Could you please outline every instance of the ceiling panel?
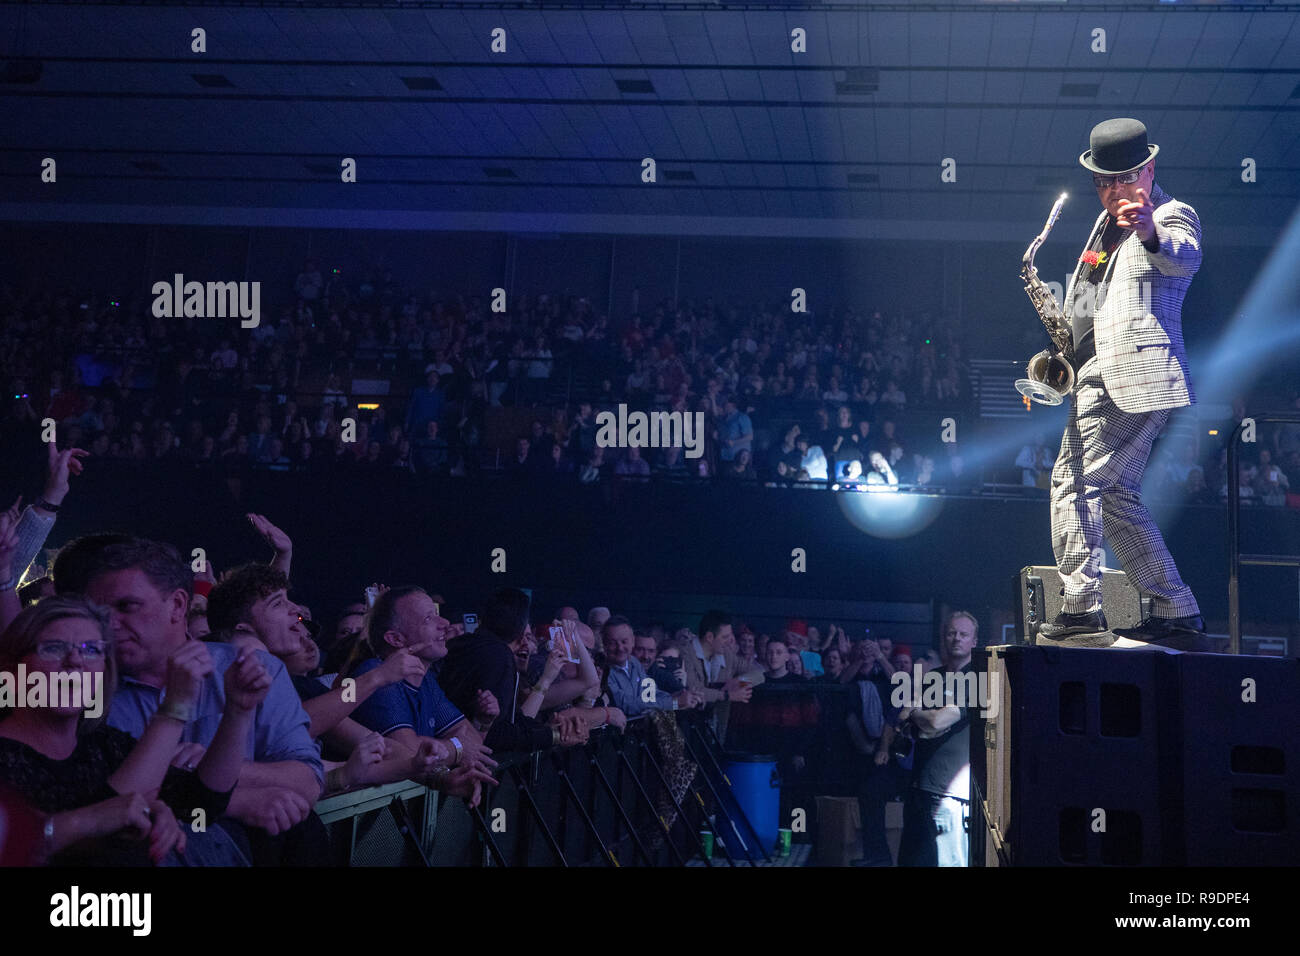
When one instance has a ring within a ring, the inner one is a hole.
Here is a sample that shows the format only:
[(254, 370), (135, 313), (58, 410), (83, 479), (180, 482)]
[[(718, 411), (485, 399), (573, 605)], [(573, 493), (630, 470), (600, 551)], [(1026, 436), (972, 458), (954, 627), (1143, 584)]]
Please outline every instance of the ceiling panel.
[[(941, 8), (914, 11), (810, 9), (383, 9), (355, 7), (0, 6), (0, 30), (18, 54), (46, 57), (37, 84), (0, 84), (8, 131), (0, 159), (0, 203), (130, 204), (204, 208), (275, 206), (495, 210), (542, 214), (588, 212), (690, 216), (788, 215), (814, 219), (1007, 217), (1008, 183), (1023, 183), (1034, 198), (1063, 184), (1077, 192), (1083, 175), (1077, 163), (1092, 124), (1115, 115), (1138, 115), (1161, 145), (1160, 174), (1194, 202), (1208, 223), (1281, 225), (1300, 192), (1300, 17), (1289, 9), (1178, 8)], [(638, 161), (646, 154), (697, 178), (641, 188)], [(66, 175), (56, 190), (33, 188), (31, 169), (52, 150)], [(362, 183), (343, 189), (334, 171), (341, 156), (357, 157)], [(837, 92), (836, 80), (873, 78), (861, 67), (878, 67), (876, 91)], [(208, 54), (190, 55), (187, 32), (196, 23), (208, 30)], [(1240, 184), (1240, 160), (1249, 154), (1261, 164), (1258, 184)], [(939, 183), (939, 160), (949, 155), (960, 164), (957, 184)], [(508, 52), (491, 54), (488, 35), (495, 25), (507, 29)], [(1097, 55), (1088, 48), (1094, 26), (1106, 28), (1109, 50)], [(442, 90), (410, 90), (403, 77), (434, 77)], [(808, 53), (790, 51), (790, 30), (808, 30)], [(652, 93), (620, 92), (616, 80), (647, 80)], [(232, 86), (203, 88), (194, 73), (225, 75)], [(879, 185), (848, 183), (850, 173), (878, 174)], [(516, 178), (488, 178), (491, 166), (509, 166)]]

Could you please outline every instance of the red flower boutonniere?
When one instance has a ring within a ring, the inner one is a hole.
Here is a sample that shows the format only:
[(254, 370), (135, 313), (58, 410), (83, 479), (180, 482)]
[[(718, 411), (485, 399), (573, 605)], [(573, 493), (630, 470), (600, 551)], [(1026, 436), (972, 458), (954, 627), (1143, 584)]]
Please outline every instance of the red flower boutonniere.
[(1105, 263), (1107, 258), (1107, 253), (1104, 251), (1099, 253), (1091, 250), (1085, 252), (1080, 256), (1080, 261), (1085, 264), (1094, 267)]

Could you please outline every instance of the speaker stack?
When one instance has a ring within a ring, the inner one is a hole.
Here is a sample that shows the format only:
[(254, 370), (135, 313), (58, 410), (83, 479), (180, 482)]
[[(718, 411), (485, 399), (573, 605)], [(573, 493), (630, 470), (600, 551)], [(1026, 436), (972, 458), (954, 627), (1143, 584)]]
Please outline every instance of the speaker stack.
[[(1056, 568), (1025, 568), (1016, 578), (1021, 644), (978, 649), (973, 664), (983, 671), (992, 706), (971, 715), (972, 864), (992, 866), (1294, 865), (1300, 858), (1300, 735), (1293, 733), (1300, 706), (1300, 660), (1274, 657), (1180, 653), (1153, 646), (1134, 648), (1076, 648), (1032, 645), (1038, 624), (1059, 612), (1061, 599)], [(1140, 622), (1143, 599), (1120, 572), (1106, 572), (1103, 605), (1111, 627)]]

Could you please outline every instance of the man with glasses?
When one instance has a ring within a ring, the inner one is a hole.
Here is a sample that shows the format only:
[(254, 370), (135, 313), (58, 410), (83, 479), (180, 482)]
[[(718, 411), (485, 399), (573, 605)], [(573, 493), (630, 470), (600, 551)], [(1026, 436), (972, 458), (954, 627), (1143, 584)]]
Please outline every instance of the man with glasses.
[[(1064, 588), (1063, 611), (1039, 633), (1049, 641), (1088, 646), (1111, 646), (1117, 635), (1188, 651), (1205, 649), (1204, 623), (1191, 589), (1183, 582), (1154, 521), (1141, 501), (1141, 481), (1153, 443), (1175, 408), (1195, 403), (1180, 326), (1183, 297), (1201, 263), (1201, 229), (1195, 209), (1167, 195), (1154, 181), (1157, 145), (1147, 143), (1147, 128), (1136, 119), (1120, 118), (1098, 123), (1079, 162), (1090, 172), (1102, 209), (1066, 292), (1064, 312), (1072, 327), (1076, 380), (1070, 414), (1051, 480), (1052, 543)], [(1152, 598), (1152, 614), (1137, 627), (1109, 632), (1101, 606), (1100, 564), (1104, 534), (1132, 583)]]

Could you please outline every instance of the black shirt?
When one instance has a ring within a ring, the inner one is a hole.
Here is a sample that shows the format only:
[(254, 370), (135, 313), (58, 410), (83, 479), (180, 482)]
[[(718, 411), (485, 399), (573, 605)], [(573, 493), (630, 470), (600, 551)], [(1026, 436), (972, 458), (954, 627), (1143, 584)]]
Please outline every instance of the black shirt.
[[(922, 790), (969, 800), (970, 720), (970, 706), (962, 708), (961, 717), (940, 736), (926, 739), (916, 739), (913, 786)], [(964, 675), (972, 673), (972, 666), (969, 662), (955, 674), (963, 675), (962, 682), (969, 685)], [(945, 690), (947, 686), (947, 668), (936, 668), (925, 674), (937, 673), (945, 676)]]
[[(119, 796), (107, 782), (131, 753), (137, 742), (129, 733), (101, 723), (95, 730), (79, 738), (76, 748), (67, 759), (55, 760), (12, 738), (0, 738), (0, 781), (24, 797), (37, 809), (47, 813), (57, 813), (75, 809)], [(173, 767), (168, 769), (161, 786), (160, 799), (185, 818), (194, 808), (202, 808), (213, 818), (224, 813), (230, 793), (216, 793), (203, 785), (196, 773)]]
[(290, 675), (291, 681), (301, 700), (306, 701), (327, 693), (331, 690), (318, 679), (304, 675)]
[(808, 682), (805, 677), (788, 672), (780, 677), (774, 677), (769, 675), (765, 675), (765, 684), (803, 684)]
[[(1101, 287), (1110, 274), (1117, 248), (1128, 232), (1118, 226), (1108, 215), (1105, 226), (1090, 246), (1088, 251), (1105, 255), (1105, 259), (1094, 266), (1083, 265), (1074, 286), (1071, 306), (1066, 314), (1071, 323), (1072, 336), (1076, 359), (1076, 372), (1095, 352), (1095, 343), (1093, 339), (1093, 323), (1095, 308), (1101, 294)], [(1085, 295), (1090, 296), (1086, 309), (1080, 305), (1077, 312), (1075, 307)]]
[(523, 703), (523, 691), (512, 652), (506, 643), (481, 626), (476, 632), (462, 635), (450, 643), (447, 657), (441, 663), (437, 679), (448, 698), (466, 715), (473, 715), (478, 689), (485, 689), (493, 693), (497, 700), (500, 712), (485, 736), (485, 744), (495, 752), (548, 750), (554, 742), (550, 727), (521, 713), (516, 713), (516, 708)]

